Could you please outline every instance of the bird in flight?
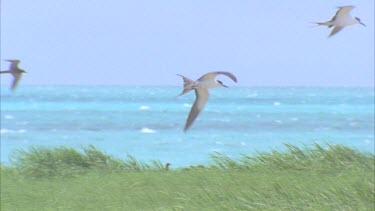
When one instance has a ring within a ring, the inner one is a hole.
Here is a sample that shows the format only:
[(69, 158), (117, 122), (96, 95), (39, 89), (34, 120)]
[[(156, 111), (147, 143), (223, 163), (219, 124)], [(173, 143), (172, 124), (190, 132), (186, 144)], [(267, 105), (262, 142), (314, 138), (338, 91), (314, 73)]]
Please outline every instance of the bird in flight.
[(5, 60), (12, 63), (11, 64), (9, 70), (4, 71), (0, 71), (0, 74), (7, 73), (8, 73), (12, 74), (13, 78), (14, 78), (11, 86), (11, 90), (14, 91), (17, 87), (19, 80), (20, 80), (23, 73), (25, 73), (27, 72), (23, 70), (18, 67), (18, 65), (20, 62), (20, 60)]
[(339, 8), (335, 15), (330, 21), (324, 22), (315, 22), (320, 26), (328, 26), (328, 28), (334, 27), (329, 36), (330, 37), (334, 35), (344, 28), (346, 26), (357, 24), (362, 24), (360, 25), (366, 26), (365, 24), (361, 22), (361, 20), (357, 17), (352, 18), (349, 13), (350, 13), (350, 11), (356, 7), (353, 6), (345, 6), (341, 7), (337, 7)]
[(215, 79), (219, 74), (225, 75), (232, 79), (235, 82), (237, 82), (237, 78), (233, 74), (229, 72), (223, 72), (217, 71), (219, 72), (213, 72), (207, 73), (202, 76), (196, 81), (190, 79), (184, 76), (180, 75), (183, 79), (183, 90), (180, 96), (185, 94), (191, 91), (191, 90), (195, 90), (196, 98), (194, 103), (191, 109), (185, 125), (184, 129), (185, 133), (190, 127), (196, 118), (203, 109), (208, 99), (209, 95), (208, 89), (220, 87), (224, 87), (229, 88), (220, 81)]

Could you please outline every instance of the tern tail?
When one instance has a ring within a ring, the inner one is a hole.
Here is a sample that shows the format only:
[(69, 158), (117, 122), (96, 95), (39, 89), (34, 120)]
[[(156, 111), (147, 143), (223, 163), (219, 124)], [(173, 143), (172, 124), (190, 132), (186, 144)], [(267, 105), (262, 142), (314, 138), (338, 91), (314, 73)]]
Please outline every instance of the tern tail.
[(331, 26), (332, 28), (332, 24), (331, 21), (326, 21), (328, 22), (311, 22), (318, 25), (316, 26), (326, 26), (330, 28)]
[(180, 75), (177, 76), (181, 76), (183, 79), (183, 90), (181, 94), (180, 95), (180, 96), (185, 94), (194, 89), (195, 81), (188, 78), (184, 76)]

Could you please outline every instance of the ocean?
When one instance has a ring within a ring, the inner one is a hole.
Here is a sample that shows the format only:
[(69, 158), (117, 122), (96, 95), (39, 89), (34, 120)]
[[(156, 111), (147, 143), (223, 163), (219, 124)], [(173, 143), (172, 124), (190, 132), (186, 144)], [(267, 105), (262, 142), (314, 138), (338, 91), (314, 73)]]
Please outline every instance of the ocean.
[(285, 150), (285, 144), (292, 144), (303, 147), (317, 143), (325, 146), (329, 144), (341, 144), (366, 152), (374, 153), (374, 88), (347, 88), (255, 87), (241, 88), (243, 87), (212, 89), (208, 104), (188, 132), (182, 131), (191, 106), (195, 98), (194, 91), (179, 97), (182, 87), (120, 86), (21, 86), (13, 95), (7, 87), (1, 87), (1, 162), (5, 164), (10, 163), (12, 154), (18, 149), (26, 149), (32, 146), (41, 146), (48, 147), (65, 146), (80, 149), (85, 146), (92, 145), (98, 149), (123, 160), (129, 154), (143, 161), (159, 160), (164, 163), (169, 162), (175, 167), (211, 163), (210, 154), (219, 153), (236, 158), (242, 154), (253, 155), (258, 151)]

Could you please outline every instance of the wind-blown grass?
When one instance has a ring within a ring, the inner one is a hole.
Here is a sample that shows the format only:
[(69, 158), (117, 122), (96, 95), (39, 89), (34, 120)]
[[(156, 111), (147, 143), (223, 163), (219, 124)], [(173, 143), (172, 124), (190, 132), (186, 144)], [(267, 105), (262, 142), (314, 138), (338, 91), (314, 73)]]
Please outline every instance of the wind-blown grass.
[(74, 176), (87, 173), (91, 171), (109, 172), (116, 171), (139, 171), (163, 169), (163, 165), (159, 162), (153, 160), (151, 164), (147, 164), (136, 159), (132, 155), (127, 155), (127, 159), (124, 160), (116, 159), (96, 149), (94, 146), (90, 145), (90, 146), (82, 148), (82, 152), (72, 148), (62, 147), (53, 148), (37, 147), (32, 147), (27, 150), (17, 150), (13, 156), (12, 160), (12, 164), (21, 175), (32, 178), (61, 177)]
[(218, 153), (211, 155), (211, 156), (214, 161), (214, 167), (221, 169), (239, 169), (260, 170), (266, 171), (267, 170), (310, 171), (333, 171), (343, 169), (348, 169), (365, 168), (370, 170), (374, 170), (374, 162), (373, 155), (361, 153), (353, 149), (340, 145), (329, 145), (325, 148), (315, 143), (313, 147), (302, 149), (296, 146), (288, 144), (285, 145), (287, 149), (284, 153), (273, 149), (271, 152), (258, 152), (258, 155), (252, 156), (242, 155), (242, 158), (236, 160), (220, 154)]
[(212, 154), (212, 164), (193, 168), (179, 168), (165, 171), (159, 161), (142, 162), (129, 155), (125, 160), (115, 159), (90, 146), (81, 151), (63, 147), (50, 149), (33, 147), (16, 153), (10, 166), (1, 166), (1, 210), (146, 210), (373, 210), (375, 201), (374, 172), (374, 155), (361, 153), (350, 148), (339, 145), (332, 145), (324, 148), (316, 144), (312, 147), (302, 149), (292, 145), (286, 145), (287, 151), (260, 152), (254, 156), (241, 155), (237, 160), (220, 154)]

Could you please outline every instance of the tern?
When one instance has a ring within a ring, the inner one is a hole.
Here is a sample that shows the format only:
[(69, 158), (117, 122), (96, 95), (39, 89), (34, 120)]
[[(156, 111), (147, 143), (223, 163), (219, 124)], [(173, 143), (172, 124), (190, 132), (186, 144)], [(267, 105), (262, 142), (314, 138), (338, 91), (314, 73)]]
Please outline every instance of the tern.
[(170, 164), (171, 165), (168, 161), (165, 165), (165, 170), (168, 171), (169, 169)]
[(330, 37), (334, 35), (344, 28), (346, 26), (357, 24), (362, 24), (360, 25), (366, 26), (365, 24), (361, 22), (361, 20), (357, 17), (352, 18), (349, 13), (350, 13), (350, 11), (356, 7), (353, 6), (345, 6), (341, 7), (337, 7), (339, 8), (335, 15), (330, 21), (324, 22), (319, 22), (315, 23), (318, 24), (320, 26), (328, 26), (328, 28), (334, 27), (329, 36)]
[(4, 60), (10, 62), (11, 62), (11, 64), (9, 70), (4, 71), (0, 71), (0, 74), (7, 73), (8, 73), (12, 74), (14, 78), (11, 86), (11, 90), (14, 91), (17, 87), (19, 80), (20, 80), (23, 73), (25, 73), (27, 72), (23, 70), (18, 67), (18, 65), (20, 62), (20, 60)]
[(220, 87), (224, 87), (229, 88), (220, 81), (215, 79), (219, 74), (225, 75), (232, 79), (235, 82), (237, 82), (237, 78), (233, 74), (229, 72), (223, 72), (217, 71), (219, 72), (213, 72), (207, 73), (202, 76), (196, 81), (190, 79), (184, 76), (180, 75), (183, 79), (183, 90), (180, 96), (185, 94), (191, 91), (191, 90), (195, 90), (196, 98), (194, 103), (191, 109), (185, 125), (184, 129), (185, 133), (190, 127), (196, 118), (199, 114), (204, 108), (209, 96), (208, 89)]

